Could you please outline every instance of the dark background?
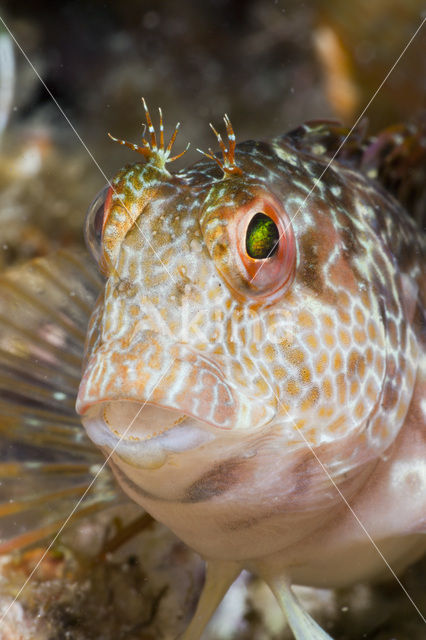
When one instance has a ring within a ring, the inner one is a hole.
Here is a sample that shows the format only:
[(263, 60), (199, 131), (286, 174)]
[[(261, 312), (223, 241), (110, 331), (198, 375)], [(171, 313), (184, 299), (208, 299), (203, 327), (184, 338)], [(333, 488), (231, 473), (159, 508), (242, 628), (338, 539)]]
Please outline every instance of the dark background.
[[(424, 0), (244, 0), (156, 0), (127, 0), (120, 2), (93, 0), (63, 0), (55, 3), (44, 0), (2, 0), (0, 14), (92, 153), (88, 154), (17, 47), (14, 103), (0, 152), (0, 190), (2, 194), (0, 267), (46, 253), (60, 246), (84, 242), (82, 231), (85, 212), (95, 195), (124, 164), (137, 161), (139, 156), (109, 141), (107, 133), (139, 143), (144, 117), (140, 97), (145, 96), (156, 122), (158, 106), (162, 106), (167, 137), (178, 120), (182, 123), (175, 147), (177, 154), (191, 141), (190, 151), (172, 166), (176, 169), (198, 160), (197, 147), (205, 150), (216, 143), (208, 125), (209, 121), (223, 128), (222, 115), (228, 112), (239, 140), (277, 136), (309, 119), (336, 118), (350, 126), (356, 121), (424, 17)], [(396, 122), (412, 120), (425, 108), (426, 84), (426, 28), (414, 40), (366, 112), (371, 133)], [(22, 170), (28, 158), (39, 156), (40, 167), (31, 174)]]
[[(218, 122), (224, 112), (229, 113), (240, 139), (278, 134), (307, 119), (337, 117), (351, 124), (370, 98), (419, 24), (424, 3), (418, 0), (317, 0), (305, 2), (297, 0), (211, 0), (178, 2), (174, 0), (107, 2), (96, 0), (71, 0), (54, 3), (41, 0), (22, 2), (8, 1), (2, 3), (4, 16), (21, 44), (64, 109), (91, 149), (100, 152), (98, 159), (109, 171), (116, 171), (114, 152), (104, 137), (109, 128), (116, 135), (137, 138), (142, 117), (139, 98), (144, 95), (153, 109), (161, 104), (170, 128), (177, 119), (182, 121), (182, 141), (191, 140), (193, 147), (208, 144), (211, 139), (207, 126), (210, 119)], [(425, 105), (426, 48), (424, 32), (418, 36), (368, 111), (372, 129), (412, 117)], [(26, 118), (42, 112), (59, 126), (63, 124), (49, 97), (38, 81), (30, 79), (32, 72), (18, 55), (20, 78), (16, 118)]]

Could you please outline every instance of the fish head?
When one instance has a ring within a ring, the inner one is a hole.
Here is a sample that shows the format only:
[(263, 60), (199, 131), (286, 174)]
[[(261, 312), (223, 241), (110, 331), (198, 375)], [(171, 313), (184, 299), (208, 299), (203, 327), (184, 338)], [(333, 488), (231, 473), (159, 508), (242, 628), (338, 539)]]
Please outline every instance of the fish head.
[[(316, 184), (324, 165), (303, 156), (282, 140), (272, 145), (250, 141), (237, 146), (233, 171), (212, 156), (174, 175), (149, 164), (132, 164), (121, 171), (88, 213), (89, 244), (106, 278), (105, 288), (92, 317), (88, 335), (85, 366), (76, 405), (90, 438), (104, 450), (113, 466), (127, 474), (137, 468), (137, 483), (151, 492), (163, 491), (165, 496), (194, 483), (207, 468), (257, 457), (251, 479), (265, 463), (279, 469), (280, 492), (286, 478), (323, 474), (311, 452), (319, 451), (329, 473), (338, 483), (381, 452), (390, 439), (382, 418), (387, 346), (383, 315), (376, 289), (369, 286), (362, 269), (365, 230), (359, 227), (355, 211), (358, 192), (335, 170)], [(391, 407), (403, 420), (404, 408), (401, 398)], [(312, 486), (311, 499), (317, 501), (321, 485)], [(302, 461), (310, 460), (310, 472)]]
[[(116, 455), (131, 442), (136, 453), (130, 456), (139, 466), (163, 464), (167, 453), (187, 450), (218, 437), (235, 439), (235, 432), (252, 433), (268, 424), (275, 414), (277, 401), (253, 367), (245, 383), (243, 358), (235, 331), (245, 320), (247, 301), (228, 286), (218, 270), (227, 259), (215, 260), (203, 235), (202, 211), (209, 187), (206, 179), (199, 185), (181, 176), (163, 176), (161, 181), (146, 179), (147, 186), (142, 186), (146, 165), (136, 164), (123, 170), (95, 200), (88, 214), (87, 231), (92, 252), (106, 278), (104, 291), (93, 314), (88, 334), (84, 371), (77, 404), (92, 437), (99, 427), (111, 445), (115, 438), (124, 437)], [(251, 348), (248, 340), (245, 350)]]

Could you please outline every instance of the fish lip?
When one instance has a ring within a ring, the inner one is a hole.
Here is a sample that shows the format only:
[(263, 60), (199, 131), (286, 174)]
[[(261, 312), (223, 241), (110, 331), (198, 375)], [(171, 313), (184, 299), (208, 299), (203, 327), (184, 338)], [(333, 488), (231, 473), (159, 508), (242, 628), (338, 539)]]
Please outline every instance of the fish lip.
[[(207, 428), (211, 428), (223, 431), (231, 431), (234, 425), (224, 425), (218, 424), (213, 421), (202, 418), (194, 412), (180, 410), (179, 407), (171, 406), (164, 403), (144, 400), (138, 400), (133, 397), (109, 397), (105, 396), (95, 400), (89, 403), (85, 404), (84, 408), (79, 410), (78, 412), (82, 419), (87, 417), (88, 413), (91, 413), (95, 408), (103, 406), (106, 404), (116, 403), (116, 404), (129, 402), (127, 403), (139, 404), (143, 411), (143, 407), (163, 409), (185, 417), (181, 419), (192, 419), (203, 425)], [(112, 430), (111, 433), (115, 434)]]
[[(182, 426), (182, 422), (195, 421), (200, 427), (208, 429), (211, 431), (218, 429), (222, 431), (229, 430), (224, 428), (206, 420), (202, 420), (197, 416), (190, 414), (185, 414), (174, 407), (170, 407), (163, 404), (147, 401), (136, 401), (132, 398), (115, 398), (101, 400), (93, 403), (88, 407), (82, 415), (82, 419), (90, 419), (91, 415), (99, 415), (106, 406), (112, 405), (122, 405), (126, 403), (135, 405), (139, 405), (134, 417), (128, 422), (128, 426), (132, 424), (133, 420), (146, 408), (148, 410), (152, 408), (166, 411), (179, 417), (171, 426), (170, 426), (153, 433), (145, 438), (135, 439), (138, 442), (145, 442), (160, 437), (175, 427)], [(104, 418), (105, 425), (109, 430), (113, 436), (119, 440), (124, 439), (122, 434), (118, 434), (116, 429), (111, 429)], [(125, 441), (130, 441), (130, 437), (129, 439)]]
[[(107, 413), (110, 408), (126, 409), (124, 401), (102, 402), (93, 404), (82, 417), (83, 424), (90, 439), (97, 445), (118, 453), (132, 456), (142, 454), (145, 450), (149, 452), (162, 450), (177, 453), (186, 451), (197, 447), (209, 441), (215, 437), (211, 426), (199, 420), (173, 410), (169, 410), (146, 402), (141, 403), (131, 402), (131, 414), (134, 406), (136, 412), (130, 421), (125, 420), (122, 431), (114, 428), (107, 417)], [(136, 436), (132, 432), (133, 420), (137, 425), (137, 416), (145, 407), (149, 410), (153, 408), (163, 412), (160, 416), (160, 422), (167, 411), (166, 419), (171, 419), (171, 424), (162, 429), (156, 426), (154, 431), (148, 421), (139, 426)], [(177, 415), (178, 419), (173, 419)]]

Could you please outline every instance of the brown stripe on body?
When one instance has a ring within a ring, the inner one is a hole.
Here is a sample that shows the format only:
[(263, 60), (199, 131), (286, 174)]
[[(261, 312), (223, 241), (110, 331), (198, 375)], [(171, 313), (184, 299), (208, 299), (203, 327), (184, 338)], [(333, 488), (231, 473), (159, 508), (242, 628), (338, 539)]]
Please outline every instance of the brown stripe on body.
[(155, 501), (175, 503), (197, 503), (209, 500), (217, 496), (221, 496), (236, 485), (245, 481), (242, 471), (245, 460), (238, 458), (233, 458), (219, 464), (208, 471), (191, 485), (189, 487), (182, 496), (178, 496), (171, 500), (154, 494), (144, 489), (133, 481), (119, 466), (110, 459), (109, 463), (120, 484), (125, 485), (127, 489), (142, 498), (146, 498), (151, 501)]
[(223, 462), (206, 472), (200, 479), (195, 482), (187, 489), (184, 501), (193, 503), (205, 501), (224, 494), (237, 484), (244, 483), (244, 471), (243, 473), (244, 460), (237, 458), (233, 458)]

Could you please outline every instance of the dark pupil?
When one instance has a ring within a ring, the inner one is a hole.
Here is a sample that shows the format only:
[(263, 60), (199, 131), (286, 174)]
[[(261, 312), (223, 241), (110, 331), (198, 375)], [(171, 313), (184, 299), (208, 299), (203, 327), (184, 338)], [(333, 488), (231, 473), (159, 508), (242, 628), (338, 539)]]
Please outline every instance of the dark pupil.
[(278, 251), (279, 241), (279, 231), (274, 221), (269, 217), (263, 213), (259, 212), (251, 220), (248, 227), (246, 237), (246, 250), (248, 255), (255, 259), (264, 259), (273, 255)]
[(106, 201), (102, 200), (94, 214), (93, 225), (93, 229), (94, 235), (96, 240), (100, 241), (102, 234), (103, 221), (104, 217), (104, 212), (105, 202)]

